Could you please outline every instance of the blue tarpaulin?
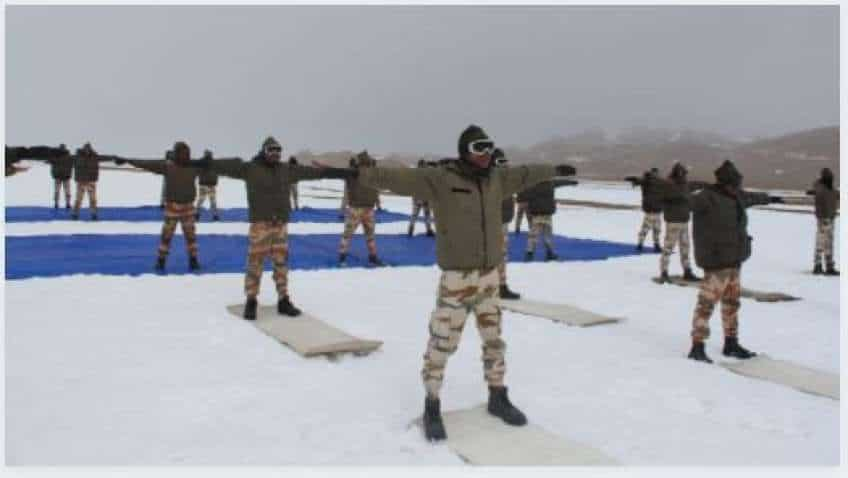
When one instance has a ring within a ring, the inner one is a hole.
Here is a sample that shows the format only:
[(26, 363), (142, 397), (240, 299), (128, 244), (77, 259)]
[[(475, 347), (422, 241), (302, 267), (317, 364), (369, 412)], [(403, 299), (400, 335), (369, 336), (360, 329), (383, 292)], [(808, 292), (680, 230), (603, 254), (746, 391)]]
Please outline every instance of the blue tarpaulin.
[[(163, 210), (157, 206), (143, 206), (139, 207), (98, 207), (98, 221), (154, 222), (161, 222), (163, 217)], [(25, 222), (38, 222), (64, 220), (71, 220), (70, 210), (62, 208), (56, 209), (49, 207), (5, 207), (6, 223)], [(323, 209), (305, 207), (292, 212), (290, 222), (333, 223), (343, 222), (338, 209)], [(244, 208), (219, 209), (220, 222), (248, 222), (248, 210)], [(389, 222), (408, 221), (410, 215), (385, 211), (376, 211), (376, 222)], [(90, 220), (90, 210), (84, 206), (80, 212), (80, 220), (86, 221)], [(211, 221), (212, 215), (208, 209), (202, 208), (201, 215), (201, 221)]]
[[(6, 236), (6, 280), (36, 277), (53, 277), (78, 274), (135, 275), (152, 273), (159, 240), (159, 235), (125, 234), (76, 234), (72, 235)], [(199, 255), (202, 270), (198, 273), (239, 273), (245, 270), (248, 240), (246, 235), (201, 234), (198, 239)], [(339, 267), (337, 263), (340, 234), (291, 234), (289, 238), (289, 268), (294, 269), (334, 269)], [(380, 258), (389, 266), (425, 266), (435, 264), (435, 239), (424, 236), (377, 235), (377, 244)], [(636, 254), (634, 245), (628, 244), (554, 236), (554, 245), (560, 261), (597, 260)], [(167, 264), (167, 274), (189, 274), (184, 240), (182, 234), (174, 236)], [(352, 242), (347, 267), (365, 267), (367, 263), (367, 252), (363, 235), (357, 234)], [(527, 234), (510, 235), (509, 261), (523, 261)], [(543, 247), (537, 247), (537, 260), (542, 260)], [(266, 261), (266, 271), (271, 269), (270, 261)]]

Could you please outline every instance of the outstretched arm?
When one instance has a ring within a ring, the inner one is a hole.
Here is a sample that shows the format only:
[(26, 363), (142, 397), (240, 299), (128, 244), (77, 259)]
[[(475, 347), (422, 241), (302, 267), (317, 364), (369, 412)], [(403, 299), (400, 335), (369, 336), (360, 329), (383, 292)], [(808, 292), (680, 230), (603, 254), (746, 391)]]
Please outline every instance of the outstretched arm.
[(114, 161), (117, 164), (121, 164), (128, 163), (136, 168), (143, 169), (158, 174), (165, 174), (166, 170), (166, 160), (155, 160), (147, 159), (149, 160), (131, 158), (115, 157)]
[(758, 205), (765, 205), (773, 203), (783, 203), (784, 201), (781, 197), (771, 196), (767, 193), (757, 193), (739, 190), (739, 196), (743, 204), (746, 208)]
[(235, 157), (231, 158), (217, 159), (203, 161), (206, 166), (204, 166), (221, 175), (235, 179), (244, 179), (247, 166), (249, 163), (244, 162), (241, 158)]
[(557, 175), (572, 175), (576, 173), (573, 167), (567, 166), (555, 168), (553, 165), (543, 164), (537, 164), (533, 165), (526, 165), (500, 169), (495, 169), (500, 172), (503, 179), (503, 193), (505, 197), (518, 192), (529, 188), (543, 181), (552, 179)]
[(634, 187), (639, 186), (643, 184), (643, 180), (640, 178), (636, 176), (628, 176), (624, 178), (624, 180), (630, 182), (633, 188)]
[(551, 182), (555, 188), (566, 186), (575, 186), (579, 184), (578, 181), (569, 179), (555, 179)]
[(424, 168), (398, 168), (376, 167), (367, 167), (358, 169), (358, 180), (368, 186), (378, 189), (387, 189), (397, 194), (405, 196), (413, 196), (428, 200), (435, 199), (438, 169)]
[(16, 160), (27, 159), (44, 159), (60, 157), (68, 153), (67, 149), (62, 147), (39, 146), (25, 147), (7, 147), (7, 153), (10, 153), (18, 159)]

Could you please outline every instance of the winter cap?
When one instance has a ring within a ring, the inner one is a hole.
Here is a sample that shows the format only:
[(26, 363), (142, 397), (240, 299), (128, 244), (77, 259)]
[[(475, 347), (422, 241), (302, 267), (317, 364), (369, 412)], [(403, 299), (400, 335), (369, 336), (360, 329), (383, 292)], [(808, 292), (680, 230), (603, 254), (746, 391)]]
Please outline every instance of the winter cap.
[(460, 159), (466, 159), (468, 152), (468, 145), (473, 141), (484, 139), (489, 139), (488, 135), (484, 131), (481, 127), (472, 124), (465, 129), (461, 134), (458, 141), (458, 151)]
[(263, 141), (262, 145), (262, 149), (264, 152), (267, 148), (274, 147), (278, 147), (282, 149), (282, 147), (280, 143), (272, 136), (269, 136)]
[(719, 184), (726, 185), (738, 188), (742, 184), (743, 175), (738, 171), (733, 163), (729, 160), (725, 160), (718, 169), (715, 170), (715, 176)]

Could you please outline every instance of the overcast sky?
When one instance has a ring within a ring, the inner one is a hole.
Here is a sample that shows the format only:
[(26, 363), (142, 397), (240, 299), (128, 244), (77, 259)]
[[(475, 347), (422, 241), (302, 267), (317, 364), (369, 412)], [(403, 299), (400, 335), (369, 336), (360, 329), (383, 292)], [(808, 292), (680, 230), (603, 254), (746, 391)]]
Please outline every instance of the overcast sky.
[(739, 137), (776, 134), (839, 123), (839, 7), (401, 7), (266, 6), (262, 7), (6, 6), (6, 143), (66, 143), (75, 147), (89, 139), (100, 151), (141, 155), (162, 154), (176, 140), (187, 140), (197, 154), (207, 146), (220, 154), (253, 154), (264, 136), (274, 134), (288, 150), (307, 148), (317, 151), (366, 148), (377, 153), (400, 151), (455, 154), (458, 133), (470, 122), (482, 125), (499, 144), (522, 146), (594, 126), (613, 131), (634, 126), (704, 129)]

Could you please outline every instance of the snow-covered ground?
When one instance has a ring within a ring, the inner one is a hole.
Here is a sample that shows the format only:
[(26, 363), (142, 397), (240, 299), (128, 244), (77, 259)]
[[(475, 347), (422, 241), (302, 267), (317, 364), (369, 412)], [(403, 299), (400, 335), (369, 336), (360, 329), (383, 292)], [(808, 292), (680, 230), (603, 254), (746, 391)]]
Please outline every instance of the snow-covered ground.
[[(7, 281), (5, 289), (6, 373), (6, 454), (8, 464), (210, 465), (277, 464), (459, 465), (463, 462), (444, 445), (430, 445), (410, 423), (423, 409), (423, 390), (419, 375), (438, 274), (436, 266), (291, 272), (291, 294), (297, 304), (352, 334), (385, 341), (381, 350), (366, 357), (304, 359), (225, 311), (223, 306), (242, 301), (243, 275), (107, 277), (99, 275)], [(568, 303), (604, 314), (627, 317), (625, 323), (581, 329), (505, 311), (509, 395), (533, 422), (561, 436), (592, 445), (626, 465), (837, 465), (840, 453), (839, 402), (741, 376), (686, 359), (696, 289), (654, 285), (649, 278), (657, 274), (658, 255), (646, 255), (591, 262), (509, 264), (509, 284), (527, 297)], [(744, 269), (743, 283), (749, 287), (791, 293), (803, 301), (771, 304), (743, 299), (740, 327), (743, 345), (771, 356), (831, 372), (839, 373), (839, 279), (810, 276), (815, 220), (809, 215), (754, 210), (749, 213), (755, 253)], [(554, 220), (556, 234), (634, 243), (641, 212), (561, 206)], [(442, 401), (447, 410), (475, 405), (486, 398), (477, 332), (469, 323), (459, 349), (449, 362)], [(156, 204), (161, 180), (148, 174), (102, 171), (98, 194), (102, 206)], [(113, 233), (157, 233), (160, 223), (58, 223), (6, 224), (5, 235), (35, 235), (80, 232)], [(5, 180), (7, 205), (50, 205), (52, 188), (46, 168), (35, 165), (31, 171)], [(558, 190), (558, 197), (638, 205), (638, 189), (587, 185)], [(307, 194), (333, 195), (310, 185), (341, 189), (338, 180), (301, 184), (302, 202), (315, 207), (336, 207), (338, 200), (307, 198)], [(222, 178), (218, 203), (223, 207), (245, 206), (243, 184)], [(715, 359), (720, 359), (721, 329), (718, 309), (711, 322), (714, 334), (706, 350)], [(247, 224), (199, 224), (199, 232), (246, 233)], [(294, 232), (340, 232), (341, 224), (292, 224)], [(265, 273), (260, 299), (264, 304), (276, 301), (270, 274)], [(385, 197), (384, 206), (401, 213), (410, 210), (407, 198)], [(401, 232), (405, 223), (381, 224), (377, 232)], [(671, 272), (680, 271), (674, 256)]]

